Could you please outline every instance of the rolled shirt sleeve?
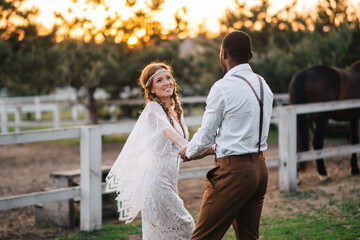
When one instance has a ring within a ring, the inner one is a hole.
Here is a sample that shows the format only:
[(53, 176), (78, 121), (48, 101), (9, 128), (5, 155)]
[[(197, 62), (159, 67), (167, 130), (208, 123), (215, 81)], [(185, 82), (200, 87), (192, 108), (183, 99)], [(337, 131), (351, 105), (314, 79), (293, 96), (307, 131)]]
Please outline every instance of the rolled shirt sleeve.
[(196, 156), (202, 153), (211, 146), (214, 142), (215, 137), (215, 133), (220, 126), (223, 118), (224, 108), (224, 98), (220, 88), (215, 84), (211, 89), (207, 98), (206, 103), (206, 109), (204, 113), (201, 126), (198, 130), (194, 135), (192, 139), (187, 146), (186, 155), (188, 158)]

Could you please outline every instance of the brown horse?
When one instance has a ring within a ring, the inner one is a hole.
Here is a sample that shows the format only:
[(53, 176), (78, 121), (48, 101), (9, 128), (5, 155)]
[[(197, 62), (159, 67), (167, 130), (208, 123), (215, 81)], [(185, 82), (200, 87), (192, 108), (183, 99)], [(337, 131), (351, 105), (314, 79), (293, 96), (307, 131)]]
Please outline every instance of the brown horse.
[[(289, 85), (290, 104), (294, 104), (311, 103), (360, 98), (360, 60), (352, 64), (350, 68), (346, 70), (330, 66), (318, 65), (309, 67), (301, 70), (294, 75)], [(298, 115), (297, 120), (298, 151), (309, 151), (309, 126), (314, 124), (314, 135), (312, 143), (315, 150), (323, 148), (324, 140), (326, 133), (329, 119), (340, 121), (349, 121), (350, 139), (351, 144), (355, 144), (359, 143), (358, 128), (358, 122), (360, 115), (360, 109), (352, 109), (348, 110), (336, 111)], [(323, 159), (317, 159), (316, 162), (318, 172), (323, 179), (327, 179), (328, 176)], [(353, 153), (350, 161), (352, 175), (360, 175), (358, 166), (356, 153)]]

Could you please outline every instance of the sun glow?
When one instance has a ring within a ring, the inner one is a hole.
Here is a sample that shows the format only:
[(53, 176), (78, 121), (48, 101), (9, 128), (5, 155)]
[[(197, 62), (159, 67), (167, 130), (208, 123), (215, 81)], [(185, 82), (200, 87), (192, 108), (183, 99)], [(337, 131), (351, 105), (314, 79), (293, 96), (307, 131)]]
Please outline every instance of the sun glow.
[(146, 30), (144, 29), (140, 29), (136, 31), (135, 34), (137, 38), (140, 38), (146, 35)]
[[(68, 22), (76, 18), (80, 19), (89, 18), (93, 23), (84, 23), (80, 29), (71, 29), (70, 37), (81, 38), (86, 41), (93, 39), (99, 43), (104, 40), (104, 36), (113, 36), (116, 43), (124, 41), (131, 45), (138, 43), (140, 39), (145, 42), (149, 40), (148, 35), (154, 34), (148, 29), (138, 29), (132, 33), (126, 33), (116, 30), (122, 27), (122, 21), (129, 19), (134, 14), (133, 10), (144, 8), (146, 0), (137, 0), (134, 9), (126, 7), (125, 0), (105, 0), (106, 7), (102, 5), (96, 5), (90, 6), (85, 4), (86, 0), (59, 0), (55, 1), (43, 0), (26, 0), (24, 7), (29, 8), (33, 6), (38, 7), (40, 11), (39, 15), (35, 20), (45, 26), (49, 31), (56, 22), (53, 12), (60, 12)], [(195, 37), (199, 30), (199, 26), (202, 26), (211, 37), (217, 35), (220, 30), (219, 19), (224, 14), (226, 9), (235, 7), (235, 0), (165, 0), (160, 10), (153, 13), (155, 20), (159, 21), (164, 29), (161, 34), (167, 34), (168, 30), (174, 28), (175, 24), (175, 14), (183, 9), (184, 14), (184, 19), (188, 21), (188, 32), (184, 33), (179, 33), (178, 37), (182, 38), (189, 37)], [(269, 13), (272, 14), (292, 3), (295, 0), (284, 0), (282, 1), (270, 0), (270, 4)], [(305, 12), (312, 9), (316, 6), (317, 1), (309, 0), (298, 0), (297, 9), (300, 12)], [(117, 17), (120, 21), (116, 21), (113, 25), (113, 29), (103, 30), (107, 20), (107, 15), (114, 19)], [(245, 3), (249, 7), (259, 4), (261, 0), (238, 0), (239, 3)], [(360, 7), (358, 0), (349, 0), (349, 6)], [(254, 24), (254, 30), (261, 28), (261, 24)], [(58, 33), (66, 33), (67, 29), (60, 29)], [(251, 25), (254, 23), (246, 22), (245, 25)]]
[[(76, 4), (73, 4), (71, 0), (51, 1), (51, 3), (47, 0), (27, 0), (24, 6), (29, 7), (34, 6), (40, 8), (40, 15), (35, 19), (48, 29), (51, 29), (56, 22), (53, 12), (60, 12), (67, 20), (77, 18), (81, 19), (85, 17), (89, 18), (94, 24), (96, 29), (100, 29), (105, 23), (106, 18), (108, 15), (112, 17), (119, 15), (122, 20), (129, 19), (133, 13), (131, 9), (125, 6), (125, 0), (107, 0), (105, 1), (109, 8), (105, 10), (105, 7), (100, 5), (93, 8), (87, 7), (84, 0), (78, 0)], [(185, 6), (187, 10), (186, 18), (189, 22), (188, 26), (189, 30), (188, 36), (196, 36), (199, 24), (203, 24), (209, 32), (214, 34), (219, 31), (218, 19), (222, 14), (224, 9), (235, 5), (233, 0), (224, 0), (220, 1), (212, 0), (182, 0), (174, 1), (166, 0), (162, 6), (161, 10), (155, 13), (154, 19), (160, 21), (165, 30), (175, 27), (175, 12)], [(134, 9), (137, 10), (145, 5), (145, 0), (138, 0), (137, 5), (141, 6)], [(144, 29), (140, 29), (135, 34), (138, 38), (140, 35), (145, 36)], [(116, 33), (113, 30), (110, 34), (114, 37)], [(78, 30), (77, 33), (72, 34), (78, 35)]]
[(128, 39), (127, 44), (131, 46), (136, 45), (138, 42), (138, 38), (135, 36), (133, 35)]

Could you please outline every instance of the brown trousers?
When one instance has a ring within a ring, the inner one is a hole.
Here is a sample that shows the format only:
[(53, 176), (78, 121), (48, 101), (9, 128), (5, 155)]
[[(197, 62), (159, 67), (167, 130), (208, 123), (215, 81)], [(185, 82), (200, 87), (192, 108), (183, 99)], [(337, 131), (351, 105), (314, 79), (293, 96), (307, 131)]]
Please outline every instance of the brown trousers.
[(250, 154), (223, 157), (215, 160), (215, 167), (206, 174), (205, 189), (199, 216), (196, 226), (191, 238), (193, 240), (217, 240), (222, 238), (232, 223), (238, 240), (259, 239), (259, 229), (261, 213), (265, 194), (267, 189), (268, 177), (268, 172), (265, 159), (262, 154), (254, 153)]

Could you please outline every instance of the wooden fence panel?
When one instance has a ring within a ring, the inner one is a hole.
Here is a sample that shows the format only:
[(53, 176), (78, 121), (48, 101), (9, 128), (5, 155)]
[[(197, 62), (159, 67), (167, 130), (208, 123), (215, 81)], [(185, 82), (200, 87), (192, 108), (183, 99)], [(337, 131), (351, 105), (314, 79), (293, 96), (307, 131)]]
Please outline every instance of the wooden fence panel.
[(284, 108), (280, 108), (278, 113), (279, 115), (279, 152), (280, 165), (279, 166), (279, 187), (281, 191), (288, 192), (295, 192), (296, 190), (297, 169), (296, 150), (296, 115), (294, 107), (288, 107)]
[(80, 229), (85, 231), (100, 230), (102, 223), (102, 196), (101, 192), (102, 172), (101, 167), (102, 163), (101, 158), (102, 149), (101, 130), (100, 126), (87, 126), (81, 128), (80, 154), (81, 164), (81, 169), (80, 184), (81, 188), (80, 223)]
[[(103, 186), (101, 182), (101, 155), (102, 147), (101, 136), (109, 134), (126, 133), (130, 132), (134, 125), (135, 121), (131, 121), (123, 125), (121, 124), (115, 124), (91, 126), (87, 126), (79, 128), (70, 128), (47, 130), (33, 131), (16, 133), (0, 134), (0, 145), (16, 144), (34, 142), (75, 138), (80, 138), (81, 180), (81, 186), (63, 189), (59, 189), (42, 192), (3, 198), (0, 199), (0, 210), (32, 205), (39, 203), (63, 200), (69, 199), (81, 196), (81, 208), (80, 225), (81, 230), (89, 231), (101, 229), (102, 219), (101, 194), (104, 193)], [(360, 152), (360, 144), (348, 146), (343, 146), (338, 148), (296, 153), (296, 115), (311, 112), (359, 108), (360, 106), (360, 100), (349, 100), (340, 102), (320, 103), (281, 107), (276, 111), (279, 118), (279, 158), (268, 159), (267, 163), (269, 167), (279, 165), (279, 186), (281, 191), (288, 192), (296, 192), (297, 163), (301, 161), (306, 161), (321, 157), (327, 157), (355, 152)], [(194, 169), (185, 169), (180, 171), (180, 179), (184, 179), (204, 176), (210, 167), (203, 167)], [(186, 118), (188, 126), (200, 125), (202, 116), (192, 116)]]
[(43, 203), (71, 199), (75, 198), (80, 197), (80, 187), (72, 187), (70, 188), (63, 188), (52, 190), (41, 192), (32, 193), (2, 198), (0, 200), (0, 211), (5, 210), (22, 207), (34, 205), (39, 203)]

